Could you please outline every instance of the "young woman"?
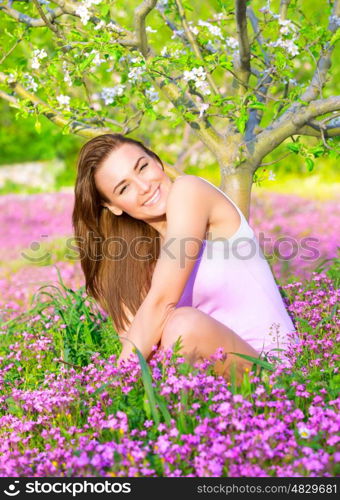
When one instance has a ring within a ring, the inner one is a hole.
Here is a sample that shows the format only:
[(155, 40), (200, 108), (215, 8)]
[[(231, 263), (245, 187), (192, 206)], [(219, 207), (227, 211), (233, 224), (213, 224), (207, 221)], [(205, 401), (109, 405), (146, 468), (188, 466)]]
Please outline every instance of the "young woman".
[(79, 157), (73, 216), (73, 225), (80, 252), (81, 264), (85, 276), (87, 292), (95, 298), (109, 314), (118, 333), (130, 341), (124, 341), (119, 362), (129, 357), (135, 345), (148, 360), (154, 345), (164, 349), (172, 346), (180, 335), (182, 339), (182, 354), (191, 362), (210, 357), (220, 346), (228, 356), (216, 362), (215, 371), (229, 378), (232, 364), (236, 370), (236, 378), (240, 381), (244, 371), (252, 364), (232, 352), (258, 357), (262, 349), (284, 348), (287, 342), (287, 333), (295, 331), (268, 264), (261, 251), (256, 236), (236, 204), (212, 184), (197, 176), (183, 175), (173, 181), (166, 175), (161, 159), (140, 142), (119, 134), (105, 134), (93, 138), (82, 147)]

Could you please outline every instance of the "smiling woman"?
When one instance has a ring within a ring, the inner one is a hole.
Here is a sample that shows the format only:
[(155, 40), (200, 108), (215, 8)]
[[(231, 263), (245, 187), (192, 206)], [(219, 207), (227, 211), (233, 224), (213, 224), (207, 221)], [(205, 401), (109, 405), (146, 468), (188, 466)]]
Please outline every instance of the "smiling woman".
[[(254, 233), (240, 210), (228, 197), (204, 180), (190, 175), (179, 176), (174, 182), (167, 176), (160, 158), (140, 142), (118, 134), (106, 134), (93, 139), (84, 145), (80, 153), (75, 191), (73, 222), (81, 257), (81, 265), (85, 275), (87, 291), (108, 311), (119, 334), (128, 338), (131, 342), (124, 342), (120, 362), (130, 356), (134, 345), (149, 359), (154, 345), (164, 348), (171, 347), (178, 337), (182, 337), (182, 353), (191, 362), (207, 358), (220, 349), (229, 356), (215, 364), (216, 371), (229, 378), (232, 364), (236, 368), (236, 381), (241, 381), (244, 370), (252, 364), (233, 353), (255, 357), (259, 356), (261, 348), (285, 347), (288, 332), (294, 332), (294, 327), (284, 305), (268, 264), (260, 250)], [(212, 248), (206, 234), (212, 234), (219, 243), (232, 244), (233, 253), (226, 255), (214, 242), (215, 254), (209, 258)], [(273, 324), (278, 328), (281, 344), (270, 338), (270, 328)], [(242, 250), (234, 255), (235, 245), (239, 240)], [(251, 252), (244, 258), (242, 251)]]
[[(159, 157), (140, 142), (118, 134), (105, 134), (88, 141), (80, 151), (75, 189), (75, 201), (72, 218), (75, 235), (79, 249), (82, 269), (84, 273), (87, 292), (94, 297), (111, 316), (115, 327), (119, 331), (125, 331), (142, 302), (151, 284), (152, 271), (159, 254), (160, 246), (158, 230), (142, 218), (150, 219), (150, 209), (141, 205), (148, 200), (161, 177), (165, 186), (172, 183), (163, 172), (163, 165)], [(147, 180), (151, 170), (157, 177), (152, 186)], [(161, 218), (156, 216), (154, 222), (162, 223)]]

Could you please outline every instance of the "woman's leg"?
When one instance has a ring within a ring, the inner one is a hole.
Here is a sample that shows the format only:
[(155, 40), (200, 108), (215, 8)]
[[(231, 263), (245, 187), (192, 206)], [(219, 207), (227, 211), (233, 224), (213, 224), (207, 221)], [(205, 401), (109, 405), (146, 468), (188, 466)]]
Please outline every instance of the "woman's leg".
[(182, 345), (181, 354), (192, 364), (199, 360), (208, 358), (221, 346), (228, 357), (225, 361), (217, 361), (214, 366), (215, 371), (229, 380), (232, 367), (233, 364), (237, 383), (241, 382), (243, 378), (243, 374), (246, 368), (251, 369), (252, 363), (237, 356), (229, 353), (234, 352), (252, 356), (257, 358), (260, 354), (232, 330), (220, 322), (203, 312), (192, 307), (181, 307), (174, 310), (167, 320), (161, 339), (160, 348), (166, 349), (172, 346), (180, 335), (182, 338)]

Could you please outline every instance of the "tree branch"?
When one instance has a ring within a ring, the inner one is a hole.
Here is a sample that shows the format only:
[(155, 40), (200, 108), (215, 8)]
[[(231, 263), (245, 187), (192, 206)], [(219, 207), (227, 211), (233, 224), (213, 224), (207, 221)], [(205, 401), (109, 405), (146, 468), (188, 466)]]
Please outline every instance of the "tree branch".
[(291, 0), (281, 0), (280, 3), (279, 14), (280, 12), (280, 19), (282, 20), (286, 20), (288, 8)]
[(196, 103), (191, 100), (173, 81), (174, 80), (169, 81), (169, 78), (154, 77), (155, 83), (161, 91), (172, 104), (176, 108), (182, 107), (187, 110), (189, 110), (193, 113), (197, 113), (197, 117), (193, 120), (189, 121), (184, 111), (183, 118), (202, 141), (209, 149), (217, 154), (221, 147), (224, 141), (217, 131), (212, 126), (204, 115), (200, 119), (198, 110)]
[[(333, 125), (326, 125), (324, 120), (319, 121), (310, 121), (298, 131), (298, 134), (301, 135), (317, 137), (322, 137), (322, 133), (325, 138), (335, 137), (340, 136), (340, 124), (338, 121)], [(335, 118), (337, 115), (333, 115), (327, 118), (328, 121)]]
[[(106, 133), (112, 133), (112, 130), (108, 128), (93, 128), (77, 120), (72, 119), (70, 120), (66, 119), (63, 115), (52, 108), (46, 103), (19, 84), (15, 82), (8, 84), (7, 81), (7, 75), (1, 72), (0, 73), (0, 82), (10, 85), (13, 90), (21, 97), (30, 101), (35, 106), (39, 106), (43, 108), (42, 114), (59, 127), (69, 126), (71, 133), (86, 137), (94, 137), (94, 136)], [(0, 96), (20, 108), (20, 102), (12, 96), (2, 92)]]
[(247, 85), (249, 80), (250, 74), (250, 51), (248, 35), (247, 26), (247, 17), (246, 12), (247, 8), (247, 4), (246, 0), (235, 0), (236, 20), (237, 35), (239, 44), (239, 67), (236, 72), (239, 76), (239, 78), (245, 86)]
[[(175, 0), (178, 10), (183, 28), (186, 34), (186, 36), (197, 58), (201, 60), (203, 66), (205, 66), (205, 62), (202, 56), (200, 49), (192, 32), (190, 29), (186, 19), (185, 12), (181, 0)], [(212, 77), (209, 72), (205, 72), (207, 73), (207, 79), (213, 91), (216, 95), (220, 95), (219, 90)]]
[(60, 39), (64, 41), (65, 41), (65, 38), (63, 34), (59, 31), (57, 27), (47, 16), (43, 10), (39, 2), (39, 0), (33, 0), (33, 2), (42, 18), (46, 26)]
[[(304, 102), (309, 102), (321, 96), (321, 91), (325, 84), (328, 70), (330, 69), (331, 63), (331, 59), (332, 53), (334, 49), (334, 44), (328, 42), (325, 47), (322, 54), (319, 58), (314, 75), (313, 76), (310, 84), (304, 93), (300, 97)], [(329, 24), (328, 29), (331, 33), (335, 33), (338, 27), (336, 20), (340, 15), (340, 0), (335, 0), (333, 5), (333, 9)]]
[[(117, 22), (110, 18), (110, 24), (116, 28), (117, 33), (125, 36), (127, 38), (113, 40), (114, 42), (126, 47), (137, 48), (138, 46), (138, 42), (133, 34), (127, 30), (121, 27)], [(53, 0), (59, 7), (63, 9), (64, 13), (74, 16), (79, 18), (80, 17), (76, 12), (76, 10), (79, 5), (69, 0)], [(97, 26), (101, 21), (97, 16), (93, 16), (89, 19)]]
[[(271, 66), (271, 60), (264, 48), (264, 41), (261, 35), (259, 28), (258, 20), (253, 10), (249, 6), (247, 9), (247, 14), (250, 20), (252, 27), (261, 49), (263, 55), (265, 66), (268, 68), (264, 70), (264, 73), (259, 76), (258, 82), (255, 90), (255, 94), (258, 101), (265, 103), (267, 100), (268, 91), (273, 78), (271, 76), (273, 69)], [(246, 125), (245, 136), (246, 142), (250, 141), (254, 136), (255, 128), (260, 124), (263, 114), (263, 110), (259, 109), (255, 109), (249, 111), (249, 118)]]
[[(10, 4), (0, 5), (0, 9), (10, 17), (11, 17), (17, 21), (25, 24), (31, 27), (44, 27), (46, 24), (44, 20), (45, 19), (33, 18), (9, 6)], [(46, 14), (46, 18), (49, 22), (53, 21), (58, 17), (64, 14), (63, 10), (58, 7), (52, 11)]]
[(22, 38), (18, 39), (17, 39), (12, 47), (4, 54), (0, 60), (0, 66), (7, 58), (14, 50), (17, 46), (22, 40)]
[[(14, 9), (7, 4), (5, 5), (0, 5), (0, 10), (2, 10), (10, 17), (11, 17), (17, 21), (36, 28), (46, 26), (46, 20), (50, 23), (52, 24), (54, 20), (64, 14), (70, 15), (79, 18), (81, 17), (76, 13), (77, 5), (72, 2), (64, 0), (54, 0), (52, 1), (59, 6), (53, 10), (49, 8), (49, 12), (45, 14), (46, 19), (40, 18), (33, 18)], [(117, 39), (114, 42), (126, 47), (137, 48), (138, 46), (138, 42), (130, 32), (122, 28), (113, 20), (110, 20), (111, 24), (115, 26), (119, 34), (124, 36), (127, 38)], [(96, 25), (100, 23), (100, 19), (94, 16), (90, 20)]]
[(12, 106), (13, 107), (20, 108), (20, 106), (16, 98), (12, 96), (1, 90), (0, 91), (0, 99), (2, 99), (8, 101)]
[(157, 3), (157, 0), (144, 0), (144, 2), (137, 7), (134, 12), (134, 21), (136, 33), (135, 33), (138, 46), (143, 56), (147, 57), (149, 49), (148, 47), (147, 36), (145, 28), (145, 20), (147, 16), (155, 7)]
[(277, 121), (270, 125), (259, 134), (256, 137), (248, 147), (250, 151), (254, 165), (260, 163), (263, 157), (274, 149), (287, 138), (293, 135), (297, 135), (302, 128), (314, 118), (331, 112), (340, 110), (340, 96), (334, 96), (326, 99), (316, 100), (311, 102), (306, 106), (294, 105), (281, 116)]

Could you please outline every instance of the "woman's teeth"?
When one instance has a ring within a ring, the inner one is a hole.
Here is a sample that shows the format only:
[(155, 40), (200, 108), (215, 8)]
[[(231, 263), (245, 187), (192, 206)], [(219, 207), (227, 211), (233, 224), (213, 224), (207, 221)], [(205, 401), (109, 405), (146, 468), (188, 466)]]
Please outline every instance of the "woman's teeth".
[(160, 196), (160, 188), (158, 187), (155, 193), (152, 198), (145, 203), (144, 202), (144, 206), (147, 206), (155, 204), (158, 200)]

